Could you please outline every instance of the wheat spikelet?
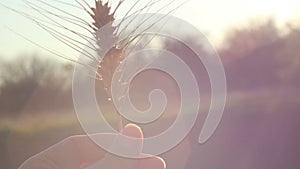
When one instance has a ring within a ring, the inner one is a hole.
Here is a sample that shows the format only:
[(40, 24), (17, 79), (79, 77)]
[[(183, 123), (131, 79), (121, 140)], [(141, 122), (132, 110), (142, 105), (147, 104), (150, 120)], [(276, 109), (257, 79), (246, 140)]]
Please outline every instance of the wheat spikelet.
[[(121, 62), (124, 57), (122, 54), (123, 48), (118, 48), (114, 47), (109, 50), (109, 51), (101, 61), (98, 68), (99, 75), (101, 76), (100, 79), (103, 80), (104, 87), (110, 99), (111, 95), (111, 83), (113, 75), (120, 62)], [(114, 36), (115, 27), (112, 26), (112, 24), (115, 19), (114, 14), (116, 10), (113, 12), (111, 12), (111, 8), (108, 4), (108, 2), (104, 3), (100, 0), (99, 1), (95, 1), (95, 8), (92, 7), (91, 10), (94, 12), (91, 15), (94, 21), (93, 25), (96, 27), (95, 31), (97, 31), (103, 27), (104, 26), (108, 24), (111, 29), (111, 35), (107, 36), (113, 38), (118, 38)], [(102, 45), (102, 41), (105, 40), (96, 33), (97, 44), (100, 48)], [(123, 2), (121, 1), (120, 1), (119, 5)]]

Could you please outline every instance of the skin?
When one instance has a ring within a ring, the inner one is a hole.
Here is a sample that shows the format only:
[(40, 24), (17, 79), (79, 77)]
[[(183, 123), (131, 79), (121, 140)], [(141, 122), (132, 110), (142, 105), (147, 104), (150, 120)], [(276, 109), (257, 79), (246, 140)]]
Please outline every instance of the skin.
[[(165, 169), (165, 163), (162, 158), (155, 156), (147, 156), (146, 158), (134, 159), (125, 158), (116, 156), (109, 153), (102, 149), (97, 145), (86, 135), (82, 135), (78, 136), (72, 136), (56, 144), (44, 151), (32, 157), (24, 162), (18, 169), (84, 169), (92, 169), (96, 168), (101, 169), (101, 168), (108, 169), (116, 169), (120, 168), (125, 169)], [(137, 138), (143, 138), (143, 134), (141, 129), (137, 126), (133, 124), (129, 124), (124, 127), (121, 133), (127, 136)], [(135, 151), (141, 152), (142, 142), (135, 142), (130, 147), (134, 146)], [(107, 135), (107, 137), (118, 137), (112, 134), (113, 135)], [(92, 137), (98, 137), (96, 135)]]

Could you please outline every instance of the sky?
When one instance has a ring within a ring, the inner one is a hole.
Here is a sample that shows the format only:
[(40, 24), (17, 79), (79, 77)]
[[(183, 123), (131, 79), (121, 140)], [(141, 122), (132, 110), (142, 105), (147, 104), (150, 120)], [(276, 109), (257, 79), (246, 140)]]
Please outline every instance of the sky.
[[(211, 42), (216, 46), (220, 46), (225, 34), (231, 29), (239, 28), (244, 26), (251, 21), (260, 21), (271, 17), (275, 19), (282, 28), (287, 21), (297, 21), (300, 17), (300, 0), (250, 0), (211, 0), (207, 1), (197, 0), (190, 0), (179, 8), (173, 15), (185, 20), (195, 26), (206, 35)], [(0, 57), (13, 57), (21, 54), (46, 53), (46, 51), (29, 42), (22, 37), (17, 34), (19, 34), (47, 48), (54, 49), (72, 55), (79, 54), (73, 51), (70, 51), (61, 45), (47, 33), (39, 28), (35, 23), (7, 9), (0, 5), (0, 16), (1, 20), (0, 27)], [(28, 12), (21, 0), (0, 0), (1, 3), (18, 10)], [(66, 0), (66, 2), (71, 2), (74, 0)]]

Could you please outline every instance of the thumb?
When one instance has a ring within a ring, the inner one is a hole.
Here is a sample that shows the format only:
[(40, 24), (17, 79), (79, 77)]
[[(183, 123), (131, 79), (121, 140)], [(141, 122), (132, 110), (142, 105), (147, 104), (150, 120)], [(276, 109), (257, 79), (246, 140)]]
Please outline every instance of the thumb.
[[(125, 156), (132, 157), (138, 157), (141, 153), (143, 145), (143, 134), (141, 129), (136, 125), (132, 124), (127, 124), (124, 128), (119, 135), (117, 135), (110, 148), (111, 152)], [(117, 156), (108, 152), (103, 159), (88, 167), (85, 169), (95, 169), (104, 168), (117, 169), (121, 168), (128, 169), (136, 168), (137, 164), (137, 160), (131, 159), (124, 157)]]
[(133, 124), (127, 124), (121, 132), (121, 133), (114, 141), (114, 142), (111, 147), (112, 152), (118, 152), (119, 155), (130, 157), (138, 157), (141, 153), (143, 146), (143, 135), (142, 131), (137, 125)]

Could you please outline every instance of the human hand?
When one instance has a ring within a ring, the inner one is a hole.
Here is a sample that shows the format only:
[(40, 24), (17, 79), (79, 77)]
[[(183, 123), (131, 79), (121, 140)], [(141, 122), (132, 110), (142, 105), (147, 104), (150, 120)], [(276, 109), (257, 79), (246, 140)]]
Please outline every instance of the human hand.
[[(118, 156), (108, 153), (96, 144), (86, 135), (79, 136), (72, 136), (56, 144), (44, 151), (32, 157), (24, 162), (18, 169), (84, 169), (82, 168), (89, 169), (120, 169), (118, 168), (127, 169), (164, 169), (165, 165), (164, 161), (160, 157), (154, 156), (145, 156), (145, 158), (133, 159)], [(125, 126), (121, 133), (129, 137), (138, 138), (143, 138), (143, 134), (140, 128), (134, 124), (130, 124)], [(142, 146), (142, 141), (134, 143), (135, 151), (141, 152)], [(117, 137), (118, 140), (118, 136), (113, 134), (109, 135), (106, 134), (107, 137)], [(98, 134), (93, 137), (101, 136), (101, 134)]]

